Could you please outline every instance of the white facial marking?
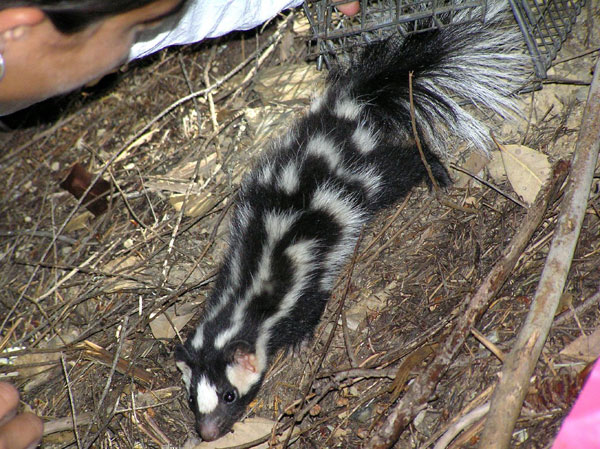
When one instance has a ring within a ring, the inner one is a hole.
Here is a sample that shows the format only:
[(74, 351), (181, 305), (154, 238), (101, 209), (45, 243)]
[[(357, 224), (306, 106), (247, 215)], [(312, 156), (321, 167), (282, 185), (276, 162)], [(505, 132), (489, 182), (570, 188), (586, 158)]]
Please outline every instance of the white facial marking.
[(226, 369), (226, 375), (228, 380), (238, 391), (240, 395), (246, 394), (255, 384), (259, 382), (260, 378), (260, 373), (256, 372), (249, 372), (243, 369), (234, 365), (229, 365)]
[(219, 402), (218, 395), (215, 387), (210, 383), (206, 377), (202, 376), (199, 381), (197, 385), (197, 403), (198, 409), (200, 413), (206, 414), (210, 413), (215, 410)]

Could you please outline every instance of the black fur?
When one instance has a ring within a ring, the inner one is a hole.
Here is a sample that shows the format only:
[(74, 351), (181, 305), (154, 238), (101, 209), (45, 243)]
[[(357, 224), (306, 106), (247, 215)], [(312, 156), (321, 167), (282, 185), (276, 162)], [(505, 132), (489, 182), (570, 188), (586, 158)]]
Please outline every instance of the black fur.
[[(489, 105), (496, 111), (503, 111), (504, 78), (493, 84), (473, 78), (463, 79), (468, 72), (495, 74), (494, 64), (507, 63), (507, 75), (515, 84), (523, 62), (516, 56), (508, 62), (501, 56), (509, 51), (511, 35), (505, 36), (497, 15), (486, 25), (472, 24), (419, 34), (404, 40), (397, 38), (369, 46), (349, 67), (336, 69), (330, 76), (327, 90), (312, 106), (310, 112), (293, 126), (286, 138), (279, 140), (242, 183), (231, 227), (230, 246), (213, 290), (208, 299), (204, 320), (175, 355), (191, 397), (199, 432), (204, 439), (214, 439), (229, 431), (258, 392), (268, 365), (278, 350), (296, 345), (312, 335), (324, 309), (335, 279), (353, 249), (362, 227), (378, 210), (390, 206), (423, 181), (430, 182), (414, 140), (409, 103), (409, 73), (413, 73), (413, 95), (419, 135), (426, 158), (439, 186), (447, 186), (451, 180), (438, 155), (444, 151), (443, 132), (454, 131), (465, 139), (480, 135), (480, 124), (460, 110), (447, 89), (468, 82), (475, 98), (497, 98), (497, 104)], [(475, 43), (499, 37), (507, 43), (478, 48)], [(470, 48), (476, 53), (474, 61), (480, 66), (471, 65)]]

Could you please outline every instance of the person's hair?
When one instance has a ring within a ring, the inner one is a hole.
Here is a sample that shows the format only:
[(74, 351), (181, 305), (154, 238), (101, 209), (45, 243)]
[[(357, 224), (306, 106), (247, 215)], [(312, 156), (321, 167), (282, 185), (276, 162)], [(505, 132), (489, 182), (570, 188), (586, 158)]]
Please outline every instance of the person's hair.
[(0, 10), (17, 7), (33, 7), (38, 8), (46, 14), (58, 31), (67, 34), (75, 33), (84, 29), (88, 26), (102, 19), (140, 8), (157, 1), (158, 0), (0, 0)]

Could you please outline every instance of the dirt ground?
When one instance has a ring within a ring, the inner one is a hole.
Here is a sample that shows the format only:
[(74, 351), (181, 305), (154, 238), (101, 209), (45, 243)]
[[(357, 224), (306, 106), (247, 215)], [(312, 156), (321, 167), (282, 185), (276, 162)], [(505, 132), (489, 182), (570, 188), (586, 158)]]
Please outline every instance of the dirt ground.
[[(47, 422), (43, 448), (92, 447), (110, 448), (179, 447), (194, 440), (192, 417), (172, 356), (174, 347), (198, 321), (225, 246), (232, 201), (240, 180), (274, 132), (307, 106), (309, 95), (287, 97), (270, 87), (260, 89), (274, 74), (306, 69), (306, 33), (297, 17), (279, 17), (263, 29), (165, 51), (111, 74), (95, 86), (4, 119), (0, 137), (0, 355), (0, 376), (14, 382), (22, 393), (23, 407), (40, 415)], [(314, 340), (293, 354), (281, 354), (247, 415), (267, 418), (287, 427), (302, 410), (290, 448), (360, 447), (386, 415), (397, 398), (430, 361), (431, 355), (456, 320), (460, 306), (479, 285), (523, 221), (527, 209), (498, 192), (517, 197), (508, 180), (492, 176), (486, 167), (478, 175), (496, 185), (497, 191), (473, 179), (455, 184), (445, 195), (459, 207), (447, 207), (424, 187), (416, 189), (404, 202), (381, 214), (366, 228), (354, 262), (340, 280)], [(567, 315), (600, 290), (600, 187), (598, 172), (560, 310), (537, 367), (530, 392), (513, 435), (513, 448), (548, 448), (582, 383), (580, 372), (590, 360), (563, 354), (565, 346), (600, 327), (598, 303)], [(546, 155), (550, 163), (571, 158), (595, 61), (600, 34), (598, 2), (588, 2), (542, 90), (523, 95), (525, 119), (517, 125), (498, 124), (495, 133), (504, 144), (523, 144)], [(454, 420), (488, 400), (503, 363), (471, 334), (422, 411), (403, 434), (396, 448), (430, 448)], [(475, 327), (504, 354), (510, 350), (534, 295), (555, 228), (560, 198), (551, 205), (511, 275)], [(106, 210), (96, 216), (61, 185), (74, 164), (107, 181)], [(475, 447), (482, 421), (476, 421), (452, 447)], [(453, 164), (468, 164), (471, 158), (462, 154)]]

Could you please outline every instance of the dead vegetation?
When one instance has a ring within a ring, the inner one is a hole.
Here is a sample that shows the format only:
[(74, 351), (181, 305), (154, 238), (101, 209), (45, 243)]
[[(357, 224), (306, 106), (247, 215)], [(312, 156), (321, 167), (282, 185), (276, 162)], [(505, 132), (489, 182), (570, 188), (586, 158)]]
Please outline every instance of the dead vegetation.
[[(3, 194), (0, 206), (0, 372), (21, 389), (24, 404), (47, 421), (44, 447), (151, 447), (182, 446), (193, 434), (191, 418), (172, 357), (173, 346), (197, 322), (226, 242), (230, 206), (241, 178), (274, 132), (308, 104), (307, 84), (313, 87), (318, 77), (303, 64), (306, 57), (305, 36), (293, 16), (285, 16), (261, 30), (164, 52), (111, 76), (100, 85), (8, 118), (5, 123), (14, 129), (0, 132), (0, 169)], [(291, 448), (356, 447), (366, 444), (420, 374), (428, 369), (463, 315), (468, 302), (529, 216), (526, 209), (469, 177), (447, 192), (456, 209), (440, 203), (425, 188), (417, 189), (397, 207), (383, 213), (364, 232), (361, 244), (334, 294), (315, 339), (297, 353), (281, 354), (249, 414), (278, 421), (281, 445), (292, 426)], [(533, 299), (555, 230), (561, 194), (555, 195), (497, 295), (490, 297), (464, 344), (456, 344), (440, 378), (401, 437), (396, 447), (431, 447), (461, 417), (464, 431), (449, 447), (475, 447), (485, 408), (502, 367), (501, 359), (511, 349)], [(598, 346), (563, 350), (599, 328), (600, 198), (597, 175), (560, 308), (543, 351), (513, 437), (512, 447), (540, 448), (547, 447), (582, 384), (582, 368), (598, 355)], [(553, 164), (573, 152), (596, 53), (588, 53), (598, 39), (597, 4), (579, 22), (551, 75), (562, 84), (549, 84), (527, 97), (527, 118), (520, 127), (499, 126), (496, 135), (504, 144), (522, 144), (543, 152)], [(60, 186), (76, 162), (91, 175), (88, 186), (103, 178), (107, 186), (77, 199)], [(516, 199), (509, 181), (487, 176), (487, 168), (480, 174)], [(92, 199), (108, 208), (95, 216), (86, 206)], [(291, 95), (275, 89), (284, 86), (298, 86)], [(472, 158), (455, 162), (462, 167), (471, 167)]]

